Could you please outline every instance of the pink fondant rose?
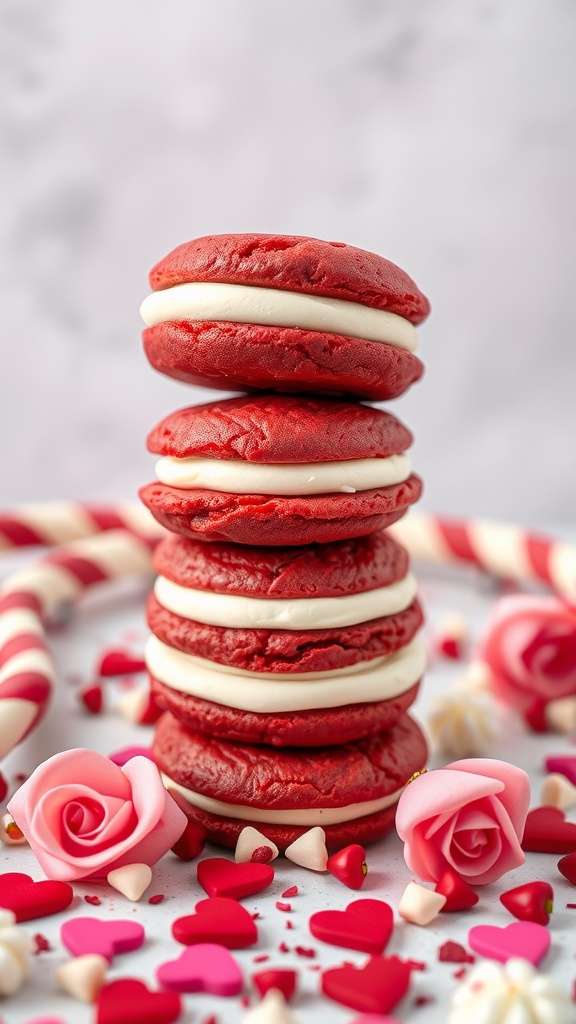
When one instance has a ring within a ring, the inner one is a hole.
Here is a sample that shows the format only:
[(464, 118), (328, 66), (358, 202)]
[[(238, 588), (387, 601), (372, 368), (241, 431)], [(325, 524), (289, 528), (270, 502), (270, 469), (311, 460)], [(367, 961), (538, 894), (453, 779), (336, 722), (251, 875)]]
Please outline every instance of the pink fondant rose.
[(530, 711), (539, 705), (546, 705), (553, 701), (576, 696), (576, 611), (557, 598), (520, 595), (502, 599), (496, 606), (480, 652), (481, 658), (491, 669), (493, 690), (498, 697), (530, 717)]
[(470, 884), (477, 885), (493, 882), (506, 872), (522, 864), (525, 858), (520, 846), (530, 799), (530, 786), (527, 774), (516, 766), (498, 760), (470, 758), (448, 764), (446, 768), (425, 773), (409, 783), (399, 800), (396, 818), (397, 831), (404, 844), (404, 856), (408, 866), (421, 880), (435, 882), (447, 868), (451, 868)]
[(27, 839), (48, 878), (68, 881), (106, 876), (112, 869), (134, 863), (154, 864), (177, 842), (186, 826), (186, 816), (165, 789), (156, 765), (146, 757), (133, 757), (121, 769), (103, 755), (87, 749), (72, 749), (56, 755), (41, 764), (10, 801), (8, 809)]

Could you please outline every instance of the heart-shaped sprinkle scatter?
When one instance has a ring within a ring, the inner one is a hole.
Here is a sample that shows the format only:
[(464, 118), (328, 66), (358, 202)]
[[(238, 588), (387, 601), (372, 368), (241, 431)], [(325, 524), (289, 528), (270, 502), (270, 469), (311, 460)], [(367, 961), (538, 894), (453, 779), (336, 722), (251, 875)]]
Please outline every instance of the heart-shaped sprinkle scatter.
[(256, 894), (269, 886), (274, 878), (274, 870), (269, 864), (248, 862), (237, 864), (226, 859), (217, 857), (204, 859), (198, 863), (197, 870), (198, 882), (210, 896), (219, 896), (237, 899)]
[(323, 993), (330, 998), (346, 1006), (364, 1013), (373, 1014), (387, 1014), (397, 1005), (407, 992), (410, 985), (411, 967), (395, 956), (388, 957), (376, 956), (370, 958), (363, 967), (357, 968), (351, 965), (345, 965), (329, 969), (322, 974), (321, 985)]
[(297, 972), (288, 968), (284, 969), (279, 969), (270, 969), (261, 971), (252, 975), (252, 981), (261, 998), (263, 998), (269, 990), (274, 989), (280, 991), (286, 1001), (290, 1001), (296, 992)]
[(326, 910), (314, 913), (309, 920), (310, 931), (314, 937), (329, 944), (373, 954), (383, 953), (393, 930), (393, 913), (391, 907), (383, 901), (372, 899), (364, 899), (352, 902), (344, 911)]
[(115, 955), (136, 950), (142, 946), (145, 936), (144, 928), (138, 922), (127, 920), (102, 920), (91, 917), (75, 917), (63, 922), (60, 931), (60, 937), (63, 944), (73, 956), (81, 956), (85, 954), (98, 954), (111, 962)]
[(537, 966), (546, 954), (550, 945), (550, 934), (547, 928), (531, 921), (517, 921), (503, 928), (491, 925), (478, 925), (471, 928), (468, 934), (468, 943), (475, 952), (490, 959), (494, 959), (503, 963), (514, 957), (520, 957), (530, 962), (533, 966)]
[(250, 913), (235, 900), (223, 897), (214, 897), (200, 901), (196, 905), (194, 914), (181, 917), (175, 920), (172, 925), (172, 934), (177, 941), (185, 945), (191, 945), (199, 943), (217, 943), (229, 949), (240, 949), (254, 945), (258, 938), (257, 926)]
[(572, 885), (576, 885), (576, 853), (572, 853), (561, 858), (557, 865), (559, 871)]
[(156, 971), (158, 982), (163, 988), (175, 992), (204, 992), (219, 996), (235, 996), (242, 990), (243, 978), (238, 965), (228, 950), (220, 945), (205, 943), (187, 947), (178, 959), (164, 963)]
[(532, 921), (542, 925), (548, 924), (553, 907), (554, 892), (551, 885), (544, 881), (534, 881), (514, 888), (502, 894), (499, 899), (503, 905), (512, 915), (520, 920)]
[(349, 888), (357, 890), (361, 888), (367, 876), (367, 868), (365, 850), (360, 844), (352, 844), (342, 849), (328, 858), (326, 865), (328, 871)]
[(143, 982), (137, 979), (125, 978), (109, 983), (103, 987), (98, 998), (96, 1024), (172, 1024), (177, 1021), (182, 1011), (181, 997), (176, 992), (151, 992)]
[(22, 873), (10, 872), (0, 875), (0, 907), (11, 910), (15, 915), (16, 921), (20, 922), (50, 915), (67, 909), (70, 905), (74, 895), (72, 887), (67, 882), (50, 880), (34, 882), (30, 876)]
[(521, 845), (523, 850), (527, 852), (568, 853), (576, 851), (576, 824), (566, 821), (563, 810), (552, 807), (540, 807), (529, 812), (527, 816), (524, 833)]

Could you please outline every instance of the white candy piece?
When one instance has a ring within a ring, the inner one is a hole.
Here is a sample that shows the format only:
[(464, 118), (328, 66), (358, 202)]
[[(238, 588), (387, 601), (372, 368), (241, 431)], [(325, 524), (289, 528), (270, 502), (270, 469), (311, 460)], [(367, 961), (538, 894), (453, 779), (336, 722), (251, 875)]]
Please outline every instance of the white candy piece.
[(241, 1024), (299, 1024), (298, 1020), (296, 1019), (288, 1008), (281, 992), (277, 989), (272, 988), (268, 990), (264, 998), (257, 1005), (252, 1008), (243, 1016)]
[(144, 690), (140, 688), (133, 688), (121, 696), (117, 702), (116, 706), (118, 711), (129, 721), (135, 724), (140, 724), (144, 713), (148, 704), (149, 694)]
[(498, 706), (490, 693), (486, 691), (453, 692), (439, 699), (434, 702), (427, 720), (427, 725), (431, 740), (436, 750), (453, 758), (461, 758), (481, 756), (485, 754), (487, 746), (496, 738), (500, 729), (498, 717)]
[(0, 819), (0, 841), (5, 845), (9, 847), (23, 845), (27, 845), (28, 841), (24, 835), (12, 838), (9, 833), (9, 826), (15, 824), (11, 814), (4, 814)]
[(8, 996), (14, 994), (22, 985), (29, 973), (30, 963), (30, 955), (33, 950), (33, 942), (28, 932), (15, 924), (15, 915), (8, 911), (1, 910), (0, 915), (0, 996)]
[(455, 684), (455, 688), (462, 691), (475, 692), (490, 690), (493, 677), (492, 671), (486, 663), (479, 661), (475, 661), (470, 663), (466, 670), (457, 680)]
[(545, 708), (545, 716), (548, 726), (555, 731), (565, 734), (570, 735), (576, 732), (576, 698), (572, 697), (566, 697), (550, 701)]
[(254, 851), (260, 848), (265, 847), (271, 851), (270, 861), (275, 859), (279, 856), (279, 851), (277, 846), (255, 828), (251, 826), (247, 826), (242, 829), (239, 835), (235, 851), (235, 861), (238, 863), (250, 862)]
[(87, 954), (75, 958), (63, 964), (56, 970), (55, 975), (57, 982), (66, 992), (82, 1002), (90, 1003), (95, 1002), (105, 981), (109, 963), (103, 956), (96, 954)]
[(454, 992), (451, 1011), (445, 1024), (471, 1024), (476, 1021), (485, 1024), (574, 1024), (576, 1017), (575, 1008), (568, 995), (558, 988), (555, 981), (538, 971), (526, 959), (512, 958), (505, 965), (492, 961), (483, 961), (473, 968)]
[(568, 809), (576, 805), (576, 787), (564, 776), (558, 773), (553, 773), (546, 777), (542, 786), (541, 793), (541, 805), (553, 807), (564, 810)]
[(128, 899), (134, 902), (138, 901), (150, 885), (152, 878), (152, 871), (149, 865), (140, 863), (135, 863), (112, 870), (107, 876), (107, 880), (108, 884), (124, 895)]
[(446, 897), (440, 893), (427, 889), (412, 880), (406, 887), (399, 903), (398, 912), (401, 917), (408, 922), (422, 926), (428, 925), (438, 914), (446, 904)]
[(328, 854), (325, 841), (325, 832), (320, 826), (316, 826), (305, 833), (292, 843), (284, 852), (285, 857), (298, 865), (314, 871), (321, 872), (327, 871)]

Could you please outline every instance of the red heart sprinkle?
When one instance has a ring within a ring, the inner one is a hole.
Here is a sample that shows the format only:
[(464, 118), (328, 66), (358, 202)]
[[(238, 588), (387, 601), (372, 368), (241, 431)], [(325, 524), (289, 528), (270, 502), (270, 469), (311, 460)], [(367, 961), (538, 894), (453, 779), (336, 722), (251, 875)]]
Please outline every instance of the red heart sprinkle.
[(571, 853), (576, 851), (576, 824), (566, 821), (563, 811), (554, 807), (544, 806), (532, 810), (528, 814), (521, 846), (525, 852)]
[(268, 990), (272, 988), (278, 989), (283, 995), (287, 1003), (291, 1000), (296, 990), (297, 972), (293, 970), (280, 968), (261, 971), (252, 975), (252, 980), (261, 998), (265, 996)]
[(459, 911), (469, 909), (477, 903), (479, 898), (473, 888), (452, 869), (446, 869), (442, 874), (435, 887), (435, 891), (446, 897), (446, 904), (441, 908), (441, 912)]
[(97, 666), (97, 674), (101, 677), (112, 677), (143, 672), (147, 668), (144, 659), (133, 657), (125, 651), (116, 649), (111, 649), (103, 653)]
[(559, 871), (572, 885), (576, 885), (576, 851), (561, 858), (557, 865)]
[(352, 844), (329, 857), (326, 866), (328, 871), (341, 881), (345, 885), (352, 889), (360, 889), (364, 883), (367, 873), (366, 855), (363, 847), (358, 844)]
[(502, 894), (500, 900), (504, 907), (514, 916), (520, 920), (532, 921), (542, 925), (547, 925), (550, 919), (550, 913), (552, 912), (554, 895), (552, 887), (548, 882), (540, 881), (534, 881), (514, 888)]
[(346, 1006), (364, 1013), (385, 1015), (391, 1011), (405, 995), (409, 988), (411, 973), (410, 967), (396, 956), (388, 957), (376, 956), (370, 958), (366, 964), (360, 968), (349, 965), (329, 969), (322, 974), (321, 985), (323, 993), (330, 998)]
[(393, 929), (393, 913), (391, 907), (383, 901), (371, 899), (364, 899), (352, 902), (344, 911), (332, 910), (319, 911), (311, 915), (309, 922), (310, 931), (315, 938), (330, 944), (373, 954), (381, 954), (386, 947)]
[(270, 865), (250, 862), (236, 864), (224, 858), (208, 858), (199, 862), (197, 866), (197, 879), (200, 884), (210, 896), (220, 896), (238, 899), (258, 893), (269, 886), (274, 878), (274, 870)]
[(34, 882), (28, 874), (8, 872), (0, 875), (0, 907), (10, 910), (15, 914), (16, 921), (20, 922), (50, 915), (67, 909), (70, 905), (74, 895), (72, 887), (67, 882), (50, 880)]
[(258, 939), (257, 927), (250, 913), (234, 899), (222, 897), (214, 897), (197, 902), (194, 913), (177, 919), (172, 923), (172, 934), (177, 941), (185, 945), (201, 943), (217, 943), (229, 949), (240, 949), (254, 945)]
[(105, 985), (101, 990), (98, 998), (96, 1024), (172, 1024), (177, 1021), (182, 1011), (181, 997), (175, 992), (151, 992), (142, 981), (129, 978), (123, 978)]

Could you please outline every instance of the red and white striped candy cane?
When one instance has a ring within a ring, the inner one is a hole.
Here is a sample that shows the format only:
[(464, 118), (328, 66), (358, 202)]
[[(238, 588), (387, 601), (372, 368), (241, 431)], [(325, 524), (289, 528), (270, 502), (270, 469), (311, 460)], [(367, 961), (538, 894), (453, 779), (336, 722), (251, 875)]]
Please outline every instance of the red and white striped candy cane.
[(473, 519), (462, 520), (416, 512), (411, 512), (391, 527), (390, 531), (399, 542), (404, 545), (414, 559), (440, 563), (467, 563), (495, 575), (523, 582), (543, 582), (569, 603), (576, 604), (576, 545), (557, 539), (537, 534), (518, 526)]
[(20, 505), (5, 511), (0, 511), (0, 549), (7, 549), (41, 545), (49, 547), (82, 539), (109, 530), (125, 529), (143, 536), (160, 537), (164, 532), (145, 507), (136, 503), (120, 503), (109, 506), (98, 506), (77, 502), (53, 502)]
[(145, 576), (151, 573), (151, 551), (159, 535), (142, 537), (124, 530), (115, 530), (72, 543), (51, 553), (35, 564), (13, 574), (0, 586), (0, 759), (31, 732), (45, 712), (55, 678), (55, 671), (46, 643), (44, 623), (55, 615), (59, 607), (76, 601), (86, 589), (96, 584), (128, 576)]

